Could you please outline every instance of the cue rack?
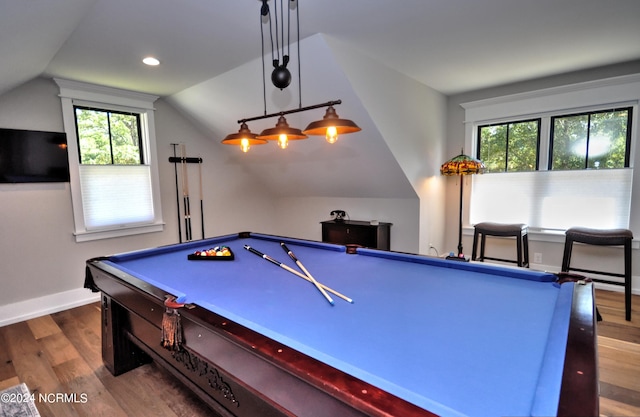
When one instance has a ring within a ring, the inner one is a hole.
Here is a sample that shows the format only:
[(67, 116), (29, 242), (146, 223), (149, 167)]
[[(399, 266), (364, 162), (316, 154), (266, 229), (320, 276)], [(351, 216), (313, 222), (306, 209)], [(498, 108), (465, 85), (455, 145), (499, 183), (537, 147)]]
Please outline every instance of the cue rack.
[[(181, 224), (184, 220), (185, 238), (186, 242), (193, 240), (191, 224), (191, 209), (189, 187), (188, 164), (198, 164), (200, 210), (201, 230), (201, 238), (205, 239), (205, 233), (203, 201), (202, 167), (203, 159), (200, 157), (186, 157), (186, 144), (171, 143), (173, 150), (173, 156), (168, 158), (169, 162), (174, 164), (178, 226), (179, 242), (183, 243), (183, 236)], [(181, 212), (180, 195), (182, 195), (182, 210)], [(177, 147), (180, 147), (180, 155), (177, 154)], [(180, 170), (177, 168), (180, 164)]]

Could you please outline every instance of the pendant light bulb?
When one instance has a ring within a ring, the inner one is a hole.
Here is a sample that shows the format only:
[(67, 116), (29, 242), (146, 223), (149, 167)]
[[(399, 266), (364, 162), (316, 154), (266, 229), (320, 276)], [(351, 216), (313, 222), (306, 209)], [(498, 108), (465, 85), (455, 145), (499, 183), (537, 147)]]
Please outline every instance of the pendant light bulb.
[(288, 138), (286, 134), (280, 134), (278, 138), (278, 146), (282, 149), (286, 149), (288, 146)]
[(326, 141), (331, 144), (335, 143), (338, 139), (337, 127), (333, 126), (328, 126), (326, 130)]
[(263, 130), (261, 134), (257, 136), (260, 139), (272, 140), (277, 141), (278, 146), (282, 149), (286, 149), (290, 140), (306, 139), (308, 137), (302, 133), (300, 129), (290, 127), (287, 122), (284, 116), (281, 114), (275, 127)]
[(248, 139), (246, 138), (242, 138), (240, 142), (241, 142), (240, 145), (242, 152), (244, 153), (248, 152), (250, 148), (250, 144)]
[(303, 132), (308, 135), (324, 135), (328, 143), (334, 143), (338, 140), (338, 135), (353, 133), (362, 130), (353, 121), (346, 119), (341, 119), (337, 114), (332, 104), (327, 109), (323, 119), (315, 121), (309, 124)]
[(267, 140), (262, 139), (258, 139), (256, 134), (252, 133), (245, 122), (242, 122), (239, 132), (230, 134), (223, 139), (221, 143), (228, 145), (239, 145), (242, 151), (242, 152), (246, 152), (250, 149), (251, 145), (257, 145), (266, 144)]

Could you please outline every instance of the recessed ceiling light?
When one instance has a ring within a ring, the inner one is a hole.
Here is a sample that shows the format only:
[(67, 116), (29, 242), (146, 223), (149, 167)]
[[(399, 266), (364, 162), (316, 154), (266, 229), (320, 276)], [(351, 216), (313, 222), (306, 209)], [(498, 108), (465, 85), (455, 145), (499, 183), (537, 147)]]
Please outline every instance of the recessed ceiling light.
[(160, 64), (160, 61), (157, 59), (153, 57), (146, 57), (141, 61), (147, 65), (152, 66), (156, 66)]

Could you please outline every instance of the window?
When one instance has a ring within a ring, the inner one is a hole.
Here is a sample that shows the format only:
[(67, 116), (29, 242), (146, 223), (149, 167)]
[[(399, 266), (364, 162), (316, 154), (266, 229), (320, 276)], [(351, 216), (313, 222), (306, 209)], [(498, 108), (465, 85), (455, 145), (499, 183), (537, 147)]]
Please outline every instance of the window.
[[(631, 200), (634, 184), (632, 149), (638, 134), (637, 111), (640, 100), (640, 76), (629, 76), (509, 96), (463, 104), (467, 124), (466, 143), (487, 166), (487, 174), (472, 176), (469, 224), (487, 221), (525, 223), (534, 231), (561, 231), (573, 226), (600, 228), (629, 228), (631, 223)], [(521, 158), (522, 154), (532, 155), (535, 148), (538, 168), (530, 169), (535, 157)], [(535, 125), (538, 129), (537, 146), (533, 146)], [(514, 153), (515, 142), (520, 149), (520, 154)], [(519, 163), (509, 163), (518, 158)], [(531, 135), (521, 134), (527, 130)]]
[(69, 154), (76, 241), (90, 240), (158, 231), (162, 228), (158, 173), (155, 154), (155, 134), (152, 103), (158, 97), (55, 79), (60, 87), (65, 129), (69, 138)]
[(557, 170), (586, 169), (611, 169), (628, 167), (631, 139), (631, 125), (632, 107), (622, 109), (615, 109), (571, 115), (552, 117), (550, 169)]
[(512, 172), (537, 170), (538, 164), (540, 119), (478, 126), (478, 152), (477, 157), (484, 162), (487, 173), (494, 172)]
[(101, 165), (133, 165), (142, 164), (142, 138), (140, 130), (140, 115), (136, 113), (126, 113), (75, 106), (75, 114), (76, 128), (79, 146), (79, 156), (81, 164)]

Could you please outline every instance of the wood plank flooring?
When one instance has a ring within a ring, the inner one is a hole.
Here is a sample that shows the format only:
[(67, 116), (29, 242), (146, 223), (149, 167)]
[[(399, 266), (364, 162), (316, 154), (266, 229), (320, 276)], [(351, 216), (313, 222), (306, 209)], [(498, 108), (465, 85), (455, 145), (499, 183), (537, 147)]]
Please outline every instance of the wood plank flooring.
[[(157, 416), (161, 417), (192, 416), (209, 416), (213, 414), (203, 403), (166, 372), (153, 364), (145, 365), (114, 378), (103, 366), (101, 356), (100, 306), (96, 303), (10, 325), (0, 328), (0, 390), (24, 382), (36, 396), (36, 405), (42, 417), (79, 416)], [(624, 321), (624, 302), (622, 293), (597, 290), (596, 299), (604, 321), (598, 325), (598, 339), (600, 382), (600, 416), (640, 416), (640, 296), (634, 296), (632, 322)], [(62, 398), (55, 398), (56, 394), (73, 394)]]
[[(213, 414), (208, 407), (167, 373), (153, 364), (142, 366), (115, 378), (102, 364), (101, 352), (100, 305), (96, 303), (0, 328), (0, 385), (0, 390), (24, 381), (36, 397), (36, 405), (42, 417), (81, 416), (129, 416), (188, 417), (209, 416)], [(76, 398), (58, 399), (55, 394), (75, 394)], [(40, 394), (44, 394), (44, 401), (40, 400)]]
[(598, 348), (600, 391), (600, 412), (602, 416), (640, 416), (640, 296), (634, 295), (632, 302), (632, 320), (628, 322), (624, 320), (624, 297), (623, 293), (596, 290), (596, 301), (604, 320), (598, 324)]

